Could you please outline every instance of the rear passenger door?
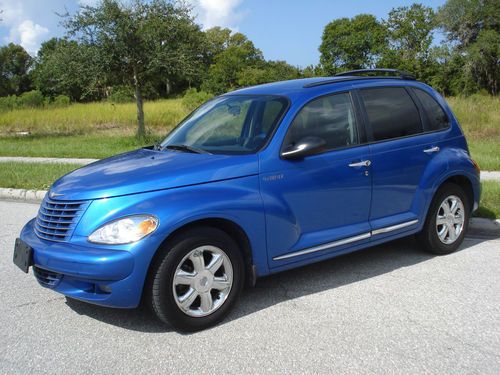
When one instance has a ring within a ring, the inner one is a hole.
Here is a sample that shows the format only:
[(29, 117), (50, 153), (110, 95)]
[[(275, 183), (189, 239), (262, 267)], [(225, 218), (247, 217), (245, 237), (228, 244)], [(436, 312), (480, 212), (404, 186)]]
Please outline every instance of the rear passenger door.
[(429, 122), (414, 91), (404, 87), (373, 87), (358, 90), (364, 109), (364, 113), (370, 147), (372, 186), (372, 196), (370, 214), (370, 222), (373, 240), (413, 229), (419, 224), (419, 213), (423, 198), (419, 193), (419, 186), (424, 172), (429, 163), (439, 150), (438, 144), (439, 136), (429, 128)]

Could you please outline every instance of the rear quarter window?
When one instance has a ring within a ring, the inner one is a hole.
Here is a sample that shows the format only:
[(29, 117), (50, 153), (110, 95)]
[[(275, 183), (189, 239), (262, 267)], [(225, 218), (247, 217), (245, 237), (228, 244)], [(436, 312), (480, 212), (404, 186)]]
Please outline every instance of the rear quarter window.
[(416, 95), (420, 101), (427, 115), (428, 119), (428, 130), (433, 131), (447, 128), (450, 124), (448, 117), (441, 106), (437, 102), (431, 95), (424, 91), (420, 89), (413, 89)]
[(374, 141), (378, 141), (403, 137), (421, 133), (423, 132), (420, 116), (417, 107), (408, 93), (404, 88), (398, 87), (366, 89), (359, 90), (361, 95), (373, 133)]

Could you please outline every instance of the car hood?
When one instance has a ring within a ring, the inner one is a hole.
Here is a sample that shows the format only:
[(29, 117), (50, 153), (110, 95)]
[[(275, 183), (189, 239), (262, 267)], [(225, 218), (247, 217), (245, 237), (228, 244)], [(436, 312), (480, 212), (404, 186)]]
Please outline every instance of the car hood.
[(192, 185), (258, 174), (258, 160), (257, 155), (232, 155), (198, 154), (173, 151), (156, 151), (148, 149), (140, 149), (95, 162), (74, 171), (62, 177), (53, 184), (49, 194), (52, 199), (61, 200), (81, 200), (103, 198)]

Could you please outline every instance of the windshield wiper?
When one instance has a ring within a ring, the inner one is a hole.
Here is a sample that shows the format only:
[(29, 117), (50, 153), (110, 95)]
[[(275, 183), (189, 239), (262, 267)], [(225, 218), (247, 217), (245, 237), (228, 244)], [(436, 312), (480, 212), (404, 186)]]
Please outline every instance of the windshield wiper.
[(182, 144), (178, 144), (180, 145), (173, 144), (175, 145), (168, 145), (164, 148), (169, 149), (181, 151), (194, 153), (201, 154), (211, 154), (211, 153), (205, 150), (197, 148), (188, 145)]

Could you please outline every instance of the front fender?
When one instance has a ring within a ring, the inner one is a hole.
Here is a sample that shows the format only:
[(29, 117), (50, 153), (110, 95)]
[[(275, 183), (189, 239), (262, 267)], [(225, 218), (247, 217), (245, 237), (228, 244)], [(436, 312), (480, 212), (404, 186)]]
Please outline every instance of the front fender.
[(194, 221), (213, 218), (229, 220), (241, 227), (249, 239), (252, 252), (252, 260), (258, 271), (259, 275), (268, 273), (265, 234), (265, 221), (257, 176), (249, 176), (241, 178), (145, 193), (104, 199), (99, 199), (92, 202), (75, 229), (71, 242), (87, 242), (87, 237), (100, 226), (112, 220), (125, 216), (136, 214), (151, 214), (156, 216), (160, 223), (157, 230), (151, 235), (136, 243), (125, 245), (114, 245), (100, 246), (107, 249), (125, 250), (134, 252), (139, 265), (144, 271), (144, 278), (155, 253), (165, 239), (176, 230)]

